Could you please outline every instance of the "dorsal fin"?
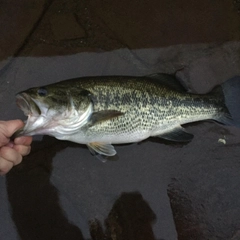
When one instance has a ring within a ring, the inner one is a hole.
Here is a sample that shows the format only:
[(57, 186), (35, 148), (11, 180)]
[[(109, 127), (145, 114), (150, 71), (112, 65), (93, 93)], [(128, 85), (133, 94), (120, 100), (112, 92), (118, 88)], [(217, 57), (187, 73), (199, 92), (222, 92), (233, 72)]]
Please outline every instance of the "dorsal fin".
[(169, 86), (171, 88), (181, 92), (186, 92), (188, 91), (187, 88), (184, 87), (184, 84), (180, 84), (182, 83), (173, 75), (162, 73), (156, 73), (154, 74), (153, 74), (146, 76), (155, 80), (159, 81), (159, 83)]

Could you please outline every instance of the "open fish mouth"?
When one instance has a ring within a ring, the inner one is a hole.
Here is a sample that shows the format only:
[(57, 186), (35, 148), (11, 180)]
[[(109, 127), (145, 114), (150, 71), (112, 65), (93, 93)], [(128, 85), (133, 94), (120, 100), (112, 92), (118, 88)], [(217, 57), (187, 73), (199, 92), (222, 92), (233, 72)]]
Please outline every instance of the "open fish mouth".
[(28, 117), (25, 121), (24, 120), (25, 125), (24, 127), (20, 129), (16, 132), (14, 134), (12, 137), (13, 138), (25, 135), (32, 135), (30, 134), (33, 128), (33, 124), (41, 115), (41, 110), (37, 104), (34, 101), (27, 93), (21, 92), (16, 95), (16, 103), (19, 108), (23, 111), (24, 115)]
[(38, 106), (28, 94), (24, 93), (18, 93), (16, 96), (16, 103), (19, 108), (23, 111), (25, 116), (37, 116), (41, 115), (41, 111), (39, 107)]

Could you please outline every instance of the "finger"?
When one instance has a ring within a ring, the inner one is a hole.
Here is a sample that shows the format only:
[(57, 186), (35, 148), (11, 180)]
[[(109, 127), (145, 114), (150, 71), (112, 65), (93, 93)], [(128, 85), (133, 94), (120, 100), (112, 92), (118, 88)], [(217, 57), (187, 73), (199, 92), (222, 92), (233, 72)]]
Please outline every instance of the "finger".
[(0, 149), (0, 157), (1, 157), (13, 163), (13, 165), (15, 165), (19, 164), (22, 160), (22, 155), (15, 150), (14, 148), (6, 147), (5, 146)]
[(31, 150), (31, 146), (20, 145), (16, 145), (12, 148), (15, 150), (20, 154), (23, 156), (25, 156), (29, 154)]
[(9, 161), (8, 161), (5, 159), (1, 157), (0, 158), (0, 175), (3, 175), (10, 171), (10, 170), (13, 166), (13, 163)]
[(8, 138), (12, 136), (16, 131), (24, 126), (24, 123), (20, 120), (11, 120), (7, 121), (0, 121), (0, 133), (2, 133), (5, 137), (9, 137)]
[(14, 142), (13, 141), (9, 141), (5, 146), (12, 148), (14, 147)]
[(30, 146), (32, 142), (32, 137), (28, 136), (20, 136), (22, 137), (18, 137), (14, 139), (14, 143), (17, 145), (21, 145)]

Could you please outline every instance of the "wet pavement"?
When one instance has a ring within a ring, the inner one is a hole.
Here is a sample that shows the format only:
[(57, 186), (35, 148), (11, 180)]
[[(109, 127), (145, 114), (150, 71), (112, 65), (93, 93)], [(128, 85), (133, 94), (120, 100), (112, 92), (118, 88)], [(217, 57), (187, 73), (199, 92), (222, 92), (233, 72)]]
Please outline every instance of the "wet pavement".
[[(103, 163), (93, 157), (85, 146), (57, 140), (47, 136), (35, 136), (31, 154), (4, 177), (0, 177), (0, 239), (9, 240), (55, 239), (130, 240), (138, 239), (149, 240), (227, 239), (236, 240), (240, 239), (240, 129), (222, 126), (212, 122), (202, 122), (185, 126), (195, 136), (192, 142), (186, 144), (174, 143), (153, 139), (149, 139), (139, 144), (116, 146), (119, 160)], [(24, 119), (22, 112), (15, 105), (15, 93), (30, 87), (51, 83), (65, 79), (86, 76), (119, 75), (145, 75), (158, 72), (173, 73), (180, 69), (177, 75), (192, 92), (205, 93), (229, 78), (240, 74), (240, 2), (227, 0), (200, 1), (168, 0), (115, 1), (101, 0), (89, 1), (65, 0), (53, 1), (8, 0), (1, 3), (0, 14), (0, 102), (1, 119), (6, 120), (19, 118)]]

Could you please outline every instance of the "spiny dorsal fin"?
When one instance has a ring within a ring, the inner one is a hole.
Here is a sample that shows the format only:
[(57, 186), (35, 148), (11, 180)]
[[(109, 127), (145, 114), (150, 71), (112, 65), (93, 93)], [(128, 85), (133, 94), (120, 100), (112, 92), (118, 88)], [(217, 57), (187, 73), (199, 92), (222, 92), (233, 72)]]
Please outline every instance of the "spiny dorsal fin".
[(183, 83), (181, 82), (173, 75), (162, 73), (157, 73), (149, 75), (147, 77), (154, 79), (158, 81), (159, 81), (159, 83), (169, 86), (169, 87), (181, 92), (186, 92), (188, 91), (187, 88), (185, 88)]

